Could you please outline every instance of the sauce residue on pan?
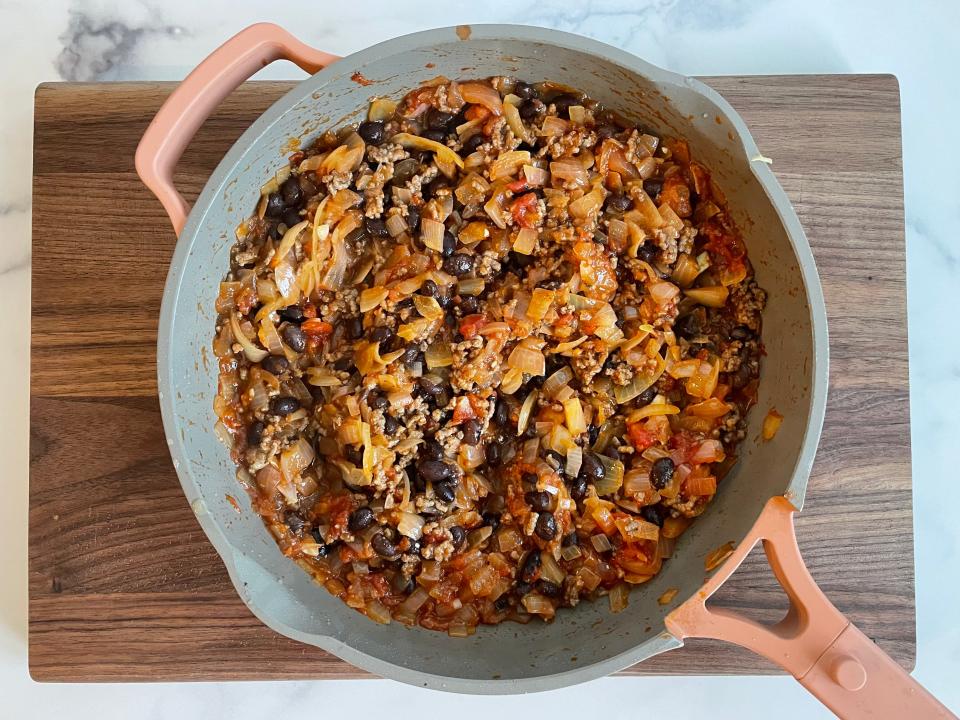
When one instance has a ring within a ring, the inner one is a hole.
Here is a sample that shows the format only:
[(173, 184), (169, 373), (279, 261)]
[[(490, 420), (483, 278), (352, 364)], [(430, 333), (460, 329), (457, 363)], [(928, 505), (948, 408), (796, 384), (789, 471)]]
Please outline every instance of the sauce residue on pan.
[(232, 495), (226, 494), (225, 497), (226, 499), (231, 505), (238, 514), (242, 514), (242, 510), (238, 502)]
[(351, 76), (351, 80), (363, 86), (367, 86), (373, 84), (373, 81), (366, 78), (363, 74), (356, 70)]
[(458, 25), (456, 28), (456, 33), (459, 39), (464, 41), (469, 39), (472, 33), (471, 27), (468, 25)]

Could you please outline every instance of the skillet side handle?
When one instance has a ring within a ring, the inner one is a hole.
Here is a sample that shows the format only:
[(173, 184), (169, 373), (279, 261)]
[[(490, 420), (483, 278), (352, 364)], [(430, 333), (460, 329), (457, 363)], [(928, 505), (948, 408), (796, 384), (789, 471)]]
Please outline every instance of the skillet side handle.
[(163, 205), (178, 236), (182, 232), (190, 207), (173, 185), (173, 171), (184, 150), (198, 129), (225, 97), (256, 72), (276, 60), (285, 58), (312, 75), (340, 58), (309, 47), (275, 24), (261, 23), (246, 28), (228, 40), (205, 59), (178, 85), (161, 107), (144, 134), (136, 151), (135, 166), (141, 179)]
[[(782, 496), (770, 500), (744, 541), (698, 593), (668, 615), (665, 620), (668, 631), (680, 640), (692, 637), (716, 639), (740, 645), (780, 665), (840, 718), (951, 718), (956, 717), (852, 624), (824, 595), (805, 566), (796, 541), (793, 519), (796, 509)], [(763, 625), (730, 610), (706, 608), (707, 601), (738, 567), (758, 542), (762, 542), (770, 567), (790, 600), (790, 607), (783, 620), (772, 626)]]

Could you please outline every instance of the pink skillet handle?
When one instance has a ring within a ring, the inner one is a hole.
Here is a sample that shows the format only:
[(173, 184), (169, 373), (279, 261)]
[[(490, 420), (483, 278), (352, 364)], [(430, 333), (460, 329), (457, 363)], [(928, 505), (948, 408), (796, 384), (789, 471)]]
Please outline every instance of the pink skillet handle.
[[(952, 714), (833, 606), (813, 580), (801, 557), (794, 532), (794, 507), (785, 497), (775, 497), (770, 500), (745, 540), (697, 594), (667, 616), (666, 625), (669, 632), (679, 639), (694, 637), (717, 639), (738, 644), (780, 665), (841, 718), (953, 718)], [(790, 600), (790, 608), (782, 621), (772, 626), (765, 626), (730, 610), (707, 608), (706, 602), (739, 566), (758, 541), (762, 543), (771, 568)]]
[(155, 195), (164, 207), (178, 236), (182, 230), (189, 212), (189, 206), (173, 184), (173, 170), (186, 147), (198, 129), (225, 97), (256, 72), (277, 59), (287, 59), (312, 75), (337, 60), (338, 56), (316, 50), (302, 43), (279, 26), (262, 22), (244, 29), (220, 46), (183, 80), (164, 103), (142, 137), (136, 152), (136, 169), (143, 182)]

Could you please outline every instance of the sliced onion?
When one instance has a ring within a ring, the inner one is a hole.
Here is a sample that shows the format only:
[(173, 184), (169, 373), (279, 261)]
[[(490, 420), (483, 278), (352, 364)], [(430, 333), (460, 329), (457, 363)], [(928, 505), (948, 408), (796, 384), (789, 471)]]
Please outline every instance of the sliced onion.
[(590, 540), (592, 545), (595, 550), (600, 553), (608, 551), (612, 549), (612, 546), (608, 537), (602, 533), (591, 535)]
[(398, 104), (392, 100), (383, 98), (379, 98), (372, 101), (368, 109), (368, 120), (375, 121), (384, 121), (389, 119), (395, 112)]
[(491, 164), (489, 172), (490, 179), (494, 181), (515, 175), (523, 166), (529, 164), (531, 157), (529, 151), (514, 150), (503, 153)]
[(612, 459), (602, 455), (597, 455), (603, 465), (605, 474), (603, 478), (595, 483), (594, 486), (598, 496), (610, 495), (619, 490), (623, 483), (624, 471), (624, 466), (621, 461)]
[(546, 363), (545, 358), (542, 352), (521, 342), (513, 350), (508, 358), (507, 363), (509, 367), (518, 369), (524, 373), (535, 376), (544, 375)]
[(437, 252), (441, 252), (443, 248), (443, 240), (445, 229), (444, 223), (428, 218), (421, 219), (421, 239), (425, 246)]
[(557, 391), (562, 387), (566, 385), (573, 379), (574, 375), (573, 371), (569, 365), (565, 365), (547, 378), (542, 385), (541, 390), (546, 397), (554, 397)]
[(580, 401), (576, 396), (563, 402), (564, 411), (567, 428), (571, 435), (575, 437), (587, 430), (587, 424), (584, 417), (583, 408)]
[(519, 412), (518, 421), (517, 435), (521, 437), (527, 428), (532, 410), (536, 402), (538, 396), (538, 392), (535, 388), (528, 395), (524, 401)]
[(415, 307), (420, 314), (426, 319), (435, 320), (444, 316), (444, 310), (440, 306), (436, 298), (417, 294), (413, 298)]
[(519, 370), (511, 367), (503, 376), (499, 389), (500, 392), (507, 395), (511, 395), (517, 391), (523, 382), (523, 373)]
[(388, 217), (386, 221), (386, 228), (391, 237), (397, 237), (407, 230), (407, 224), (404, 218), (398, 214), (393, 214)]
[(400, 133), (391, 137), (391, 142), (397, 143), (407, 149), (413, 149), (423, 151), (427, 151), (436, 153), (438, 160), (442, 159), (447, 162), (451, 162), (457, 167), (462, 169), (464, 166), (464, 161), (455, 152), (445, 145), (417, 135), (413, 135), (406, 133)]
[(533, 187), (540, 187), (546, 185), (550, 179), (550, 173), (545, 169), (528, 164), (523, 166), (523, 175), (528, 186)]
[(417, 541), (422, 535), (422, 529), (426, 521), (421, 515), (409, 512), (405, 512), (401, 511), (399, 520), (397, 525), (397, 529), (402, 535)]
[(582, 463), (582, 450), (579, 446), (575, 446), (568, 449), (566, 456), (565, 473), (568, 477), (575, 478), (579, 473)]
[(428, 369), (451, 366), (453, 362), (453, 357), (449, 344), (437, 341), (430, 345), (425, 352), (425, 358)]
[(372, 620), (381, 624), (389, 624), (391, 620), (390, 610), (377, 600), (371, 599), (366, 602), (365, 609), (365, 614)]
[[(604, 201), (606, 194), (602, 187), (597, 185), (590, 192), (574, 201), (569, 204), (568, 209), (571, 216), (581, 219), (589, 217), (598, 213)], [(557, 164), (552, 162), (551, 166)]]
[(562, 586), (566, 574), (559, 566), (551, 553), (547, 552), (541, 552), (541, 577), (549, 581)]
[(503, 114), (503, 103), (499, 94), (495, 89), (486, 84), (478, 82), (468, 82), (459, 84), (460, 93), (465, 102), (479, 104), (490, 110), (492, 114), (498, 117)]
[(718, 308), (723, 307), (727, 301), (728, 293), (727, 287), (721, 285), (712, 287), (693, 288), (685, 290), (685, 295), (699, 304), (709, 307)]
[(517, 106), (508, 102), (503, 104), (504, 115), (508, 125), (516, 137), (526, 141), (534, 140), (523, 124)]
[(458, 281), (457, 290), (460, 295), (467, 295), (476, 296), (481, 294), (485, 287), (485, 281), (481, 278), (468, 278)]
[(359, 296), (359, 307), (361, 312), (367, 312), (377, 307), (387, 298), (389, 292), (386, 287), (376, 286), (362, 291)]
[(524, 227), (519, 230), (513, 244), (512, 248), (515, 252), (526, 255), (531, 255), (536, 248), (539, 236), (538, 231), (534, 228), (528, 228)]
[(230, 319), (231, 329), (233, 333), (235, 341), (240, 344), (247, 359), (251, 362), (260, 362), (269, 354), (267, 350), (257, 348), (243, 332), (239, 323), (238, 314), (232, 313)]
[(530, 319), (536, 321), (542, 320), (546, 315), (550, 308), (557, 292), (541, 288), (537, 288), (533, 290), (530, 302), (526, 311), (526, 316)]
[(524, 596), (522, 600), (522, 604), (528, 613), (545, 617), (553, 617), (555, 614), (555, 608), (550, 600), (537, 592), (531, 592)]
[(311, 445), (301, 436), (296, 443), (282, 453), (280, 459), (280, 467), (283, 477), (288, 481), (292, 482), (299, 477), (306, 468), (310, 466), (315, 458), (315, 453)]
[(544, 136), (550, 137), (564, 134), (567, 130), (569, 126), (569, 122), (559, 117), (547, 115), (544, 119), (539, 133)]
[(609, 593), (609, 605), (612, 613), (618, 613), (625, 609), (628, 605), (629, 599), (629, 587), (627, 583), (621, 582), (614, 586)]
[(553, 178), (579, 186), (584, 187), (588, 184), (589, 175), (577, 158), (563, 158), (550, 163), (550, 172)]
[[(647, 285), (647, 290), (652, 298), (658, 305), (662, 305), (668, 302), (677, 296), (680, 291), (678, 287), (672, 283), (664, 281), (662, 282), (651, 283)], [(693, 291), (687, 291), (688, 295)], [(724, 291), (724, 296), (727, 294)], [(725, 291), (727, 289), (721, 288)]]

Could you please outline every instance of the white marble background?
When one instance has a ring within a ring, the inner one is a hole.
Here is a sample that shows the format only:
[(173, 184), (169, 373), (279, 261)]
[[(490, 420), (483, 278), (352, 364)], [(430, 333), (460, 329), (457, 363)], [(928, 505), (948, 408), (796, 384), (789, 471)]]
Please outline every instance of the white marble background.
[[(957, 620), (960, 568), (955, 455), (960, 427), (960, 327), (956, 312), (960, 194), (957, 145), (960, 6), (955, 0), (873, 1), (791, 0), (485, 0), (472, 4), (383, 1), (369, 2), (190, 0), (111, 2), (104, 0), (0, 0), (0, 305), (6, 312), (4, 352), (0, 353), (0, 457), (7, 457), (0, 516), (0, 718), (47, 718), (68, 709), (70, 718), (200, 718), (329, 717), (340, 711), (406, 717), (425, 710), (433, 717), (486, 717), (497, 713), (540, 718), (583, 717), (823, 717), (829, 714), (786, 678), (611, 678), (564, 691), (519, 698), (463, 698), (413, 689), (384, 681), (127, 685), (40, 685), (30, 681), (26, 668), (26, 626), (30, 211), (32, 96), (38, 82), (57, 80), (180, 79), (215, 46), (247, 24), (268, 19), (286, 26), (319, 48), (343, 55), (389, 37), (429, 27), (478, 22), (511, 22), (550, 26), (599, 38), (673, 70), (689, 74), (895, 72), (902, 92), (908, 255), (911, 397), (917, 565), (918, 657), (916, 677), (960, 713), (960, 624)], [(273, 67), (266, 77), (298, 77), (292, 67)]]

